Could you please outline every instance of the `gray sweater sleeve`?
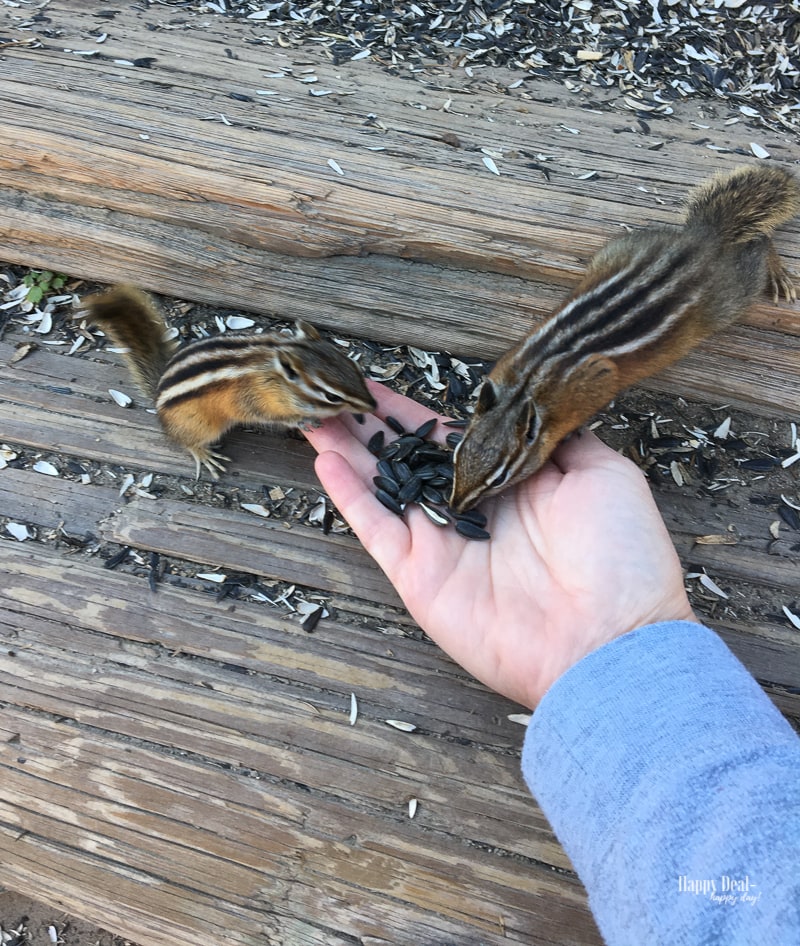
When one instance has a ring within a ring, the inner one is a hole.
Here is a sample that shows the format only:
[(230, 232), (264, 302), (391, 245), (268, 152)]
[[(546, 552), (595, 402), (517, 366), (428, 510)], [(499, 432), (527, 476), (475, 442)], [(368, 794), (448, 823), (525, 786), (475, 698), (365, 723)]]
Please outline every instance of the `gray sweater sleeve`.
[(536, 710), (526, 733), (522, 772), (588, 891), (590, 906), (609, 946), (723, 944), (727, 946), (800, 944), (800, 740), (748, 672), (715, 633), (690, 621), (650, 625), (622, 636), (583, 659), (553, 685)]

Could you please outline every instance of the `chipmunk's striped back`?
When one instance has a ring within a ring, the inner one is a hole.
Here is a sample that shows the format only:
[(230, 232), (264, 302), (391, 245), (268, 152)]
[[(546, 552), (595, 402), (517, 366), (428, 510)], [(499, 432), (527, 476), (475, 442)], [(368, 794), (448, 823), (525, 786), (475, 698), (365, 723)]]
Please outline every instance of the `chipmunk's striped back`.
[(265, 359), (274, 354), (277, 346), (282, 343), (271, 336), (225, 334), (192, 342), (176, 353), (168, 363), (159, 381), (155, 397), (157, 410), (174, 406), (211, 388), (264, 370)]
[(515, 355), (525, 367), (522, 372), (528, 385), (534, 375), (546, 375), (553, 371), (566, 371), (586, 357), (599, 353), (614, 359), (640, 354), (645, 350), (664, 341), (703, 295), (702, 268), (695, 249), (676, 230), (659, 233), (660, 238), (640, 241), (630, 238), (630, 253), (623, 268), (609, 274), (600, 266), (593, 268), (570, 299), (545, 324), (539, 331), (532, 334), (515, 350)]
[(800, 184), (788, 170), (757, 165), (715, 178), (691, 192), (683, 226), (655, 226), (632, 232), (607, 244), (591, 261), (580, 284), (544, 324), (501, 357), (483, 385), (472, 420), (457, 450), (451, 504), (458, 512), (534, 473), (548, 458), (559, 442), (612, 400), (622, 390), (676, 361), (703, 339), (734, 321), (767, 288), (792, 300), (796, 294), (769, 238), (773, 229), (800, 210)]
[(301, 322), (293, 335), (279, 334), (262, 335), (230, 333), (193, 342), (175, 354), (164, 370), (156, 394), (157, 411), (171, 411), (194, 398), (204, 397), (225, 388), (239, 391), (242, 410), (259, 411), (256, 394), (280, 394), (280, 403), (273, 404), (270, 410), (276, 421), (329, 416), (344, 409), (365, 410), (375, 406), (364, 385), (363, 378), (357, 367), (332, 344), (322, 339), (313, 327)]

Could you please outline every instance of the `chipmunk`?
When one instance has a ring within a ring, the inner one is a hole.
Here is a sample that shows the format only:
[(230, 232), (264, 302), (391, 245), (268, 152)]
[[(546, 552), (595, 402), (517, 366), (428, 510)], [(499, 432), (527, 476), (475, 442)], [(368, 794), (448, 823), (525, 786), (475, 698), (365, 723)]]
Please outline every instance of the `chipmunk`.
[(771, 288), (776, 302), (782, 293), (790, 301), (797, 296), (770, 238), (771, 231), (800, 212), (800, 185), (794, 175), (781, 167), (747, 166), (714, 177), (690, 191), (683, 225), (653, 225), (612, 240), (593, 257), (581, 282), (542, 326), (502, 356), (483, 383), (473, 416), (454, 455), (454, 481), (449, 505), (458, 513), (534, 474), (548, 459), (555, 447), (624, 389), (676, 361), (706, 337), (735, 321), (765, 289)]
[(228, 459), (208, 448), (234, 426), (245, 424), (307, 425), (344, 411), (359, 413), (377, 407), (357, 366), (308, 323), (298, 320), (293, 337), (279, 334), (228, 333), (191, 342), (182, 348), (165, 337), (169, 326), (148, 296), (133, 287), (121, 286), (105, 294), (86, 299), (80, 316), (99, 328), (118, 346), (128, 349), (124, 356), (133, 379), (142, 392), (155, 400), (156, 412), (166, 435), (189, 451), (195, 460), (197, 478), (203, 465), (215, 480)]

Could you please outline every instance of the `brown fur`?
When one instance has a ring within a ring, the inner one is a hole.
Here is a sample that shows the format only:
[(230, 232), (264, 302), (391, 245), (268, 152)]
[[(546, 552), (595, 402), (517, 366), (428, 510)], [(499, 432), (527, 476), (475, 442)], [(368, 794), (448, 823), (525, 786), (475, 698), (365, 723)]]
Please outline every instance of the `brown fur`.
[(82, 316), (86, 317), (89, 323), (101, 329), (116, 347), (127, 348), (126, 361), (136, 384), (144, 394), (153, 397), (162, 373), (177, 347), (175, 343), (165, 339), (168, 325), (147, 294), (131, 286), (120, 286), (104, 294), (92, 296), (84, 300)]
[[(793, 300), (796, 293), (769, 237), (775, 227), (800, 212), (800, 184), (791, 171), (755, 164), (713, 178), (691, 191), (683, 227), (653, 226), (610, 241), (589, 263), (584, 278), (544, 325), (503, 355), (487, 379), (491, 396), (479, 398), (473, 417), (456, 454), (451, 506), (458, 512), (538, 471), (562, 440), (627, 388), (681, 358), (705, 338), (735, 321), (765, 289)], [(584, 330), (588, 314), (603, 314), (602, 302), (593, 293), (618, 274), (625, 274), (619, 285), (630, 289), (633, 298), (651, 299), (642, 324), (623, 306), (597, 339)], [(632, 334), (623, 345), (603, 350), (604, 339), (626, 329)]]
[[(177, 346), (164, 338), (168, 326), (147, 295), (127, 285), (86, 300), (84, 314), (92, 324), (101, 328), (115, 345), (126, 348), (125, 358), (130, 371), (142, 391), (156, 400), (159, 421), (169, 437), (193, 454), (199, 475), (201, 463), (216, 478), (225, 458), (208, 448), (230, 429), (241, 424), (273, 424), (292, 426), (317, 420), (345, 411), (373, 411), (375, 404), (358, 367), (310, 325), (300, 320), (294, 336), (232, 333), (213, 340), (190, 343), (176, 355)], [(206, 370), (221, 373), (204, 380)]]

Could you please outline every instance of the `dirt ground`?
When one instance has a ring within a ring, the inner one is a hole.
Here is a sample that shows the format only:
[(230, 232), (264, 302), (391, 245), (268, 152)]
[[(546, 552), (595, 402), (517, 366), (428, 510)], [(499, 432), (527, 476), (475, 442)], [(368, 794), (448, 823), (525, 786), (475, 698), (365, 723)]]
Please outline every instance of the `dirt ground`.
[(134, 946), (129, 941), (69, 915), (53, 906), (47, 906), (26, 896), (10, 891), (0, 889), (0, 943), (4, 946), (88, 946)]

